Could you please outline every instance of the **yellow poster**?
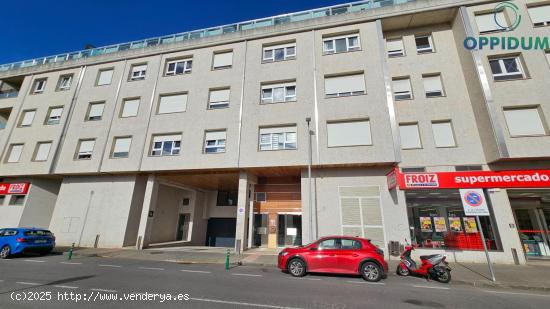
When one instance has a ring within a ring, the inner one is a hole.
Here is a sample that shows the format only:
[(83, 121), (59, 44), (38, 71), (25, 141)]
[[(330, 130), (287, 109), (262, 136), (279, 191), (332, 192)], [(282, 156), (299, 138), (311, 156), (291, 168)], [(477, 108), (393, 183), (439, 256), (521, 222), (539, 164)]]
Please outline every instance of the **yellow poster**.
[(421, 231), (424, 232), (431, 232), (433, 231), (432, 226), (432, 222), (431, 217), (420, 217)]
[(446, 224), (445, 217), (434, 217), (434, 221), (435, 229), (436, 232), (447, 232), (447, 228)]
[(460, 217), (449, 217), (449, 221), (450, 229), (452, 232), (461, 232), (462, 230), (461, 220)]
[(466, 233), (477, 233), (478, 231), (475, 217), (464, 217), (463, 220)]

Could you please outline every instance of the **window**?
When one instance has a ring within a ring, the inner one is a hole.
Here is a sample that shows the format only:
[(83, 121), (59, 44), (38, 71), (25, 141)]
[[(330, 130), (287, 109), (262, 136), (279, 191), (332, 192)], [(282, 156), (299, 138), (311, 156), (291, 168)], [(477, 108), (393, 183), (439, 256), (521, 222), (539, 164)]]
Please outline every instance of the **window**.
[(295, 81), (290, 83), (272, 84), (263, 85), (261, 89), (261, 103), (263, 104), (276, 103), (296, 101), (296, 85)]
[(50, 108), (49, 108), (45, 123), (47, 125), (55, 125), (60, 123), (61, 116), (63, 111), (63, 107), (52, 107)]
[(424, 167), (410, 167), (406, 168), (401, 168), (401, 171), (404, 173), (421, 173), (426, 172), (426, 168)]
[(144, 80), (146, 76), (147, 64), (138, 64), (132, 66), (130, 72), (129, 80), (131, 81)]
[(217, 201), (216, 206), (237, 206), (238, 200), (238, 192), (236, 191), (218, 191), (217, 194)]
[(347, 35), (343, 36), (333, 37), (323, 39), (323, 48), (324, 54), (331, 54), (359, 50), (360, 48), (359, 34), (353, 34), (351, 35)]
[(230, 68), (232, 67), (233, 51), (227, 51), (225, 52), (218, 52), (214, 53), (213, 58), (213, 63), (212, 68), (215, 69), (223, 69)]
[(545, 127), (541, 116), (541, 112), (538, 106), (532, 106), (534, 107), (511, 108), (504, 108), (504, 114), (510, 135), (514, 137), (517, 136), (533, 136), (546, 135)]
[(209, 99), (208, 108), (211, 109), (217, 109), (229, 107), (230, 94), (230, 90), (231, 89), (228, 88), (224, 89), (211, 89), (209, 95)]
[(33, 85), (32, 92), (34, 94), (38, 94), (43, 92), (45, 88), (47, 79), (45, 78), (41, 78), (43, 79), (39, 79), (35, 80)]
[(76, 156), (75, 158), (78, 160), (91, 159), (92, 157), (93, 150), (95, 145), (95, 139), (82, 139), (84, 140), (79, 140)]
[(435, 75), (423, 75), (423, 83), (426, 97), (430, 98), (431, 97), (437, 97), (444, 96), (443, 85), (442, 86), (441, 75), (439, 74)]
[(480, 165), (465, 165), (463, 166), (455, 166), (455, 171), (459, 172), (460, 171), (480, 171), (482, 170), (482, 166)]
[(20, 206), (24, 205), (25, 201), (25, 195), (12, 195), (10, 199), (9, 205), (14, 206)]
[(122, 110), (120, 116), (122, 118), (133, 117), (137, 116), (139, 108), (140, 102), (140, 98), (133, 98), (131, 99), (126, 99), (123, 101)]
[(102, 119), (102, 116), (105, 104), (104, 102), (97, 102), (95, 103), (90, 103), (88, 109), (87, 115), (85, 120), (88, 121), (98, 121)]
[(187, 99), (188, 94), (181, 94), (161, 95), (160, 97), (158, 110), (158, 114), (162, 114), (182, 112), (186, 111)]
[(346, 250), (361, 249), (362, 246), (360, 242), (356, 240), (342, 238), (341, 241), (341, 249)]
[(256, 192), (255, 195), (255, 201), (260, 202), (265, 202), (267, 197), (266, 194), (266, 192)]
[(226, 144), (226, 132), (225, 130), (221, 130), (219, 131), (207, 131), (205, 134), (205, 141), (204, 152), (207, 153), (221, 153), (225, 152)]
[(61, 75), (58, 82), (57, 89), (58, 91), (62, 91), (69, 90), (71, 86), (73, 77), (72, 73), (71, 75)]
[[(0, 206), (3, 206), (5, 204), (5, 200), (6, 196), (4, 195), (0, 195)], [(0, 236), (4, 235), (3, 234), (3, 231), (5, 230), (0, 230)]]
[(319, 241), (318, 249), (322, 250), (325, 249), (339, 249), (339, 247), (336, 239), (327, 239), (320, 242)]
[(359, 74), (354, 74), (334, 76), (325, 76), (325, 94), (327, 98), (336, 97), (358, 95), (366, 94), (365, 85), (364, 73), (357, 73)]
[(52, 144), (52, 142), (41, 142), (37, 143), (36, 148), (34, 154), (33, 161), (47, 161)]
[(451, 121), (432, 121), (432, 129), (436, 148), (453, 147), (457, 145), (455, 140), (452, 126)]
[(114, 138), (113, 149), (111, 154), (111, 158), (126, 158), (129, 156), (129, 152), (132, 139), (132, 137), (116, 137)]
[(546, 59), (549, 65), (550, 65), (550, 50), (546, 50), (545, 53)]
[[(480, 34), (485, 34), (493, 32), (498, 32), (503, 30), (502, 26), (503, 27), (509, 26), (508, 22), (505, 16), (504, 11), (497, 12), (493, 12), (481, 14), (475, 16), (476, 23)], [(495, 20), (496, 17), (496, 22)]]
[(13, 144), (10, 146), (10, 150), (9, 155), (7, 159), (7, 163), (15, 163), (19, 162), (21, 155), (23, 150), (24, 144)]
[(540, 5), (542, 6), (537, 6), (529, 7), (528, 10), (530, 16), (534, 26), (546, 26), (550, 25), (550, 5)]
[(112, 79), (114, 71), (113, 69), (103, 69), (105, 70), (100, 70), (98, 76), (96, 84), (98, 86), (107, 85), (111, 84)]
[(411, 87), (410, 78), (406, 77), (408, 78), (399, 78), (393, 79), (392, 83), (394, 94), (394, 99), (397, 100), (408, 100), (412, 99), (412, 91)]
[(388, 57), (396, 57), (405, 56), (405, 48), (403, 45), (403, 38), (399, 38), (397, 39), (390, 39), (386, 40), (386, 48), (388, 51)]
[(418, 123), (413, 123), (411, 124), (401, 124), (399, 125), (402, 149), (414, 149), (422, 147), (421, 142), (419, 131)]
[(518, 79), (524, 78), (524, 74), (522, 70), (521, 60), (520, 62), (519, 56), (513, 56), (511, 57), (507, 57), (491, 59), (489, 61), (490, 67), (495, 81)]
[(260, 142), (259, 149), (260, 151), (281, 150), (289, 150), (297, 148), (297, 133), (296, 126), (292, 126), (290, 127), (280, 127), (260, 128)]
[(192, 67), (192, 59), (182, 59), (178, 60), (168, 61), (166, 65), (166, 71), (165, 75), (169, 76), (178, 75), (186, 73), (191, 73)]
[(263, 48), (263, 52), (262, 61), (265, 62), (275, 62), (279, 61), (295, 59), (296, 57), (296, 43), (295, 42), (291, 43), (285, 44), (267, 46)]
[(36, 110), (25, 110), (27, 111), (23, 111), (19, 125), (19, 127), (29, 127), (31, 126), (35, 116), (36, 112)]
[(369, 120), (355, 120), (353, 121), (349, 121), (331, 122), (327, 123), (328, 147), (355, 146), (372, 145), (370, 122)]
[(432, 37), (431, 35), (424, 35), (420, 36), (415, 36), (415, 40), (417, 49), (417, 53), (421, 54), (434, 52), (433, 42)]
[(179, 155), (181, 150), (181, 134), (177, 135), (161, 135), (153, 136), (153, 140), (151, 154), (153, 156), (166, 156)]

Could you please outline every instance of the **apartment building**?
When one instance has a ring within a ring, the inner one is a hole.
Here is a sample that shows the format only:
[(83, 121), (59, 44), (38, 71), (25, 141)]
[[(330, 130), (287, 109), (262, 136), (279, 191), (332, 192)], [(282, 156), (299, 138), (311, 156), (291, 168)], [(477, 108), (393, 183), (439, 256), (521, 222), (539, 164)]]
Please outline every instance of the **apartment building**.
[[(37, 226), (52, 229), (59, 245), (144, 248), (172, 244), (247, 248), (301, 245), (325, 235), (349, 235), (366, 237), (389, 253), (396, 243), (414, 242), (422, 253), (446, 252), (450, 259), (466, 262), (485, 261), (479, 231), (483, 231), (491, 257), (497, 263), (525, 263), (526, 258), (550, 256), (550, 101), (550, 50), (532, 49), (468, 49), (464, 44), (466, 37), (549, 37), (550, 4), (542, 0), (514, 0), (517, 10), (497, 7), (497, 1), (403, 0), (376, 0), (358, 2), (8, 64), (0, 66), (0, 177), (0, 226)], [(491, 214), (480, 218), (480, 226), (462, 210), (460, 188), (483, 188)], [(524, 18), (515, 26), (518, 14)]]

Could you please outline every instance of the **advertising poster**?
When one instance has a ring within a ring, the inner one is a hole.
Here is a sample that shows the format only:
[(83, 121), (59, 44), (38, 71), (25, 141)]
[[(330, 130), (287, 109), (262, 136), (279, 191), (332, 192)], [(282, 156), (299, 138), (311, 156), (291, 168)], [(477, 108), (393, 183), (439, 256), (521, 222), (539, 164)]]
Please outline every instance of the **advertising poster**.
[(476, 221), (477, 220), (473, 217), (464, 217), (463, 220), (466, 233), (477, 233), (478, 231)]
[(436, 232), (447, 232), (447, 229), (445, 217), (434, 217), (434, 221), (435, 229)]
[(421, 231), (424, 232), (433, 232), (432, 223), (431, 217), (420, 217), (419, 220), (420, 218)]
[(459, 217), (449, 217), (449, 221), (450, 229), (452, 232), (460, 232), (462, 231), (461, 218)]

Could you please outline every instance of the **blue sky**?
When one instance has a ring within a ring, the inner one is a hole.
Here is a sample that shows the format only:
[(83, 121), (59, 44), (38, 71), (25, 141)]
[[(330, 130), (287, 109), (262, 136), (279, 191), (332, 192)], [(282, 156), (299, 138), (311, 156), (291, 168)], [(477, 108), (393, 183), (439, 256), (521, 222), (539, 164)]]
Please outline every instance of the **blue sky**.
[(262, 0), (221, 1), (215, 0), (204, 1), (132, 0), (57, 0), (51, 1), (35, 0), (25, 1), (2, 1), (0, 23), (2, 27), (2, 37), (0, 41), (0, 60), (1, 64), (83, 49), (86, 44), (101, 46), (225, 24), (342, 3), (352, 2), (353, 0), (280, 0), (276, 1)]

